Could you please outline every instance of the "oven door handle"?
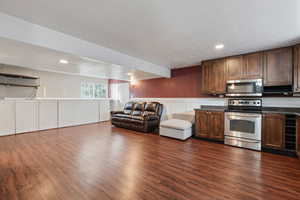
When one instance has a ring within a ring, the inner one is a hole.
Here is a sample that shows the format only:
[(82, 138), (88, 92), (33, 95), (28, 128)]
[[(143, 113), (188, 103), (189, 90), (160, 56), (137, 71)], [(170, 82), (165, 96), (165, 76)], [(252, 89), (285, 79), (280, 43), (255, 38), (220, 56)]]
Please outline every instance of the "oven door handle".
[(256, 118), (260, 118), (263, 116), (260, 114), (248, 114), (244, 113), (230, 112), (226, 112), (225, 115), (226, 116), (230, 118), (231, 117), (240, 117), (238, 116), (243, 117), (247, 117)]
[(260, 141), (255, 141), (257, 140), (253, 141), (255, 140), (250, 140), (239, 138), (226, 137), (226, 139), (231, 140), (240, 141), (250, 143), (260, 143)]

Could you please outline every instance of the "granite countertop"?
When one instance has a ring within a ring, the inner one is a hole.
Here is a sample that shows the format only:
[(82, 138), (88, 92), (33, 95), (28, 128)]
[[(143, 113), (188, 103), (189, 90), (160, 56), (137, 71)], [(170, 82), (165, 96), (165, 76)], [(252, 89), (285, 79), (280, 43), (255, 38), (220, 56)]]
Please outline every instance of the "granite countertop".
[[(296, 115), (300, 116), (300, 108), (284, 107), (263, 107), (262, 109), (262, 113), (266, 113), (283, 114), (287, 114)], [(224, 111), (228, 108), (225, 106), (208, 106), (204, 105), (199, 108), (195, 108), (194, 110), (211, 111)]]
[(277, 114), (275, 113), (280, 114), (287, 114), (296, 115), (300, 116), (300, 108), (282, 107), (263, 107), (262, 110), (263, 113), (272, 113)]
[(205, 106), (201, 106), (200, 108), (196, 108), (193, 110), (211, 111), (226, 111), (224, 110), (228, 108), (225, 106), (209, 106), (203, 105)]

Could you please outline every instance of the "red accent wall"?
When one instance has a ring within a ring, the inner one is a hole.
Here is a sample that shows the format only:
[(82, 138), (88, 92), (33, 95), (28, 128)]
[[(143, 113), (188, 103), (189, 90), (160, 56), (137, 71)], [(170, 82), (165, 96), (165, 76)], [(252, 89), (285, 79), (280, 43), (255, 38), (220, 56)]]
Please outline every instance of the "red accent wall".
[(207, 95), (201, 94), (201, 66), (194, 66), (190, 67), (171, 70), (171, 78), (161, 78), (153, 79), (138, 81), (135, 85), (131, 85), (130, 89), (130, 93), (132, 98), (190, 98), (207, 97)]

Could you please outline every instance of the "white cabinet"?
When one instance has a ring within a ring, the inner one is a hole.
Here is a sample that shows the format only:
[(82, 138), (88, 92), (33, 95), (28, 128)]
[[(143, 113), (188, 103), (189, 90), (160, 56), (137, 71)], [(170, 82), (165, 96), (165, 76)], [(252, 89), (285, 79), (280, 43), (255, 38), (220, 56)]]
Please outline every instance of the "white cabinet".
[(58, 126), (58, 101), (56, 100), (47, 100), (43, 101), (40, 101), (39, 104), (39, 130), (44, 130), (48, 129), (57, 128)]
[(60, 100), (59, 103), (59, 127), (73, 126), (78, 125), (92, 123), (98, 122), (99, 120), (99, 106), (98, 101), (92, 100)]
[(15, 102), (13, 101), (0, 101), (0, 136), (9, 135), (15, 134)]
[(94, 100), (82, 99), (39, 99), (35, 100), (6, 100), (0, 101), (0, 136), (4, 135), (8, 135), (49, 129), (61, 127), (73, 126), (85, 124), (94, 123), (101, 121), (106, 121), (110, 120), (110, 101), (104, 99), (102, 100), (98, 99)]
[(38, 130), (38, 120), (39, 122), (38, 115), (38, 102), (36, 101), (17, 101), (16, 104), (16, 133), (19, 133), (30, 132)]
[(99, 106), (100, 104), (99, 109), (100, 109), (99, 113), (100, 117), (99, 117), (101, 122), (104, 121), (109, 121), (110, 119), (110, 101), (108, 100), (102, 100), (100, 101), (99, 102)]

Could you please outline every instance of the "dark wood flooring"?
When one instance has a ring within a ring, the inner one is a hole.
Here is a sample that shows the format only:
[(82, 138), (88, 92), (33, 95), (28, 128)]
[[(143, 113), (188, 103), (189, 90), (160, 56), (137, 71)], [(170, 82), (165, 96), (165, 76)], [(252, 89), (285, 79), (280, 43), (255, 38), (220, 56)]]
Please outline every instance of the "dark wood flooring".
[(300, 200), (300, 161), (294, 158), (236, 148), (214, 143), (193, 139), (184, 142), (154, 135), (149, 135), (117, 128), (111, 128), (109, 122), (89, 125), (51, 130), (6, 137), (0, 137), (0, 200), (16, 199), (21, 200), (81, 200), (92, 199), (103, 200), (168, 199), (200, 200), (210, 199), (229, 199), (252, 200), (256, 199), (279, 200)]

